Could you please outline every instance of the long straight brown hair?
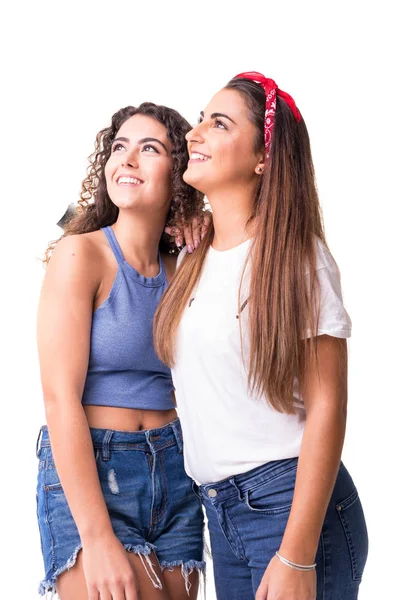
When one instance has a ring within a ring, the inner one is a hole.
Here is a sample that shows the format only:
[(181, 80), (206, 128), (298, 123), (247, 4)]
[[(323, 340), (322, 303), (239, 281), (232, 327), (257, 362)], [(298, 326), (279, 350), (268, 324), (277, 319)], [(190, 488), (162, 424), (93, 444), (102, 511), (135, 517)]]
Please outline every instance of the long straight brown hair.
[[(301, 390), (307, 365), (316, 358), (316, 341), (320, 292), (316, 272), (316, 245), (319, 238), (326, 246), (321, 213), (316, 186), (308, 132), (303, 119), (298, 123), (286, 103), (278, 97), (272, 144), (259, 187), (254, 198), (251, 220), (254, 233), (248, 259), (251, 266), (249, 301), (249, 330), (241, 333), (250, 338), (250, 358), (248, 372), (249, 393), (265, 397), (276, 410), (290, 414), (294, 412), (293, 393), (294, 377), (298, 378)], [(211, 225), (203, 242), (195, 253), (187, 255), (158, 307), (154, 322), (155, 350), (166, 365), (174, 366), (176, 334), (183, 312), (200, 277), (207, 252), (212, 242), (214, 233)], [(254, 146), (256, 152), (264, 147), (264, 134), (265, 93), (261, 85), (246, 79), (232, 79), (225, 88), (237, 90), (245, 101), (249, 111), (249, 117), (256, 127)], [(238, 295), (238, 313), (240, 314), (240, 289)]]

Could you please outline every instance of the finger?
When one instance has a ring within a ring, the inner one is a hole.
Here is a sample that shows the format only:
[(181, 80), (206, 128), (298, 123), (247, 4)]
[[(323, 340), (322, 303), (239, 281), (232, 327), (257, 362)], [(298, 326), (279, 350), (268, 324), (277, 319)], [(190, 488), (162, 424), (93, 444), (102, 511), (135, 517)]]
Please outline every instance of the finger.
[(163, 230), (169, 235), (170, 235), (175, 238), (175, 243), (177, 247), (182, 247), (183, 245), (183, 240), (182, 233), (181, 229), (180, 229), (176, 227), (167, 227)]
[(181, 230), (177, 227), (172, 226), (174, 227), (167, 226), (164, 230), (166, 233), (174, 237), (181, 235)]
[(139, 593), (137, 588), (135, 584), (133, 583), (128, 585), (125, 589), (125, 599), (128, 600), (139, 600)]
[(97, 586), (93, 585), (87, 585), (88, 595), (88, 600), (99, 600), (99, 592)]
[[(110, 600), (126, 600), (126, 596), (125, 594), (124, 587), (121, 583), (121, 585), (115, 586), (110, 589), (111, 594), (110, 595)], [(103, 598), (100, 599), (103, 600)]]
[(191, 227), (184, 227), (184, 233), (185, 243), (187, 247), (188, 253), (192, 253), (194, 248), (193, 236), (192, 235)]
[(99, 586), (99, 600), (113, 600), (113, 597), (110, 591), (110, 589), (108, 585), (106, 586)]
[(201, 224), (197, 218), (194, 218), (191, 224), (192, 229), (193, 243), (194, 249), (197, 249), (200, 244), (201, 238)]
[(262, 580), (257, 590), (256, 597), (255, 595), (255, 600), (267, 600), (268, 592), (268, 583), (263, 580)]

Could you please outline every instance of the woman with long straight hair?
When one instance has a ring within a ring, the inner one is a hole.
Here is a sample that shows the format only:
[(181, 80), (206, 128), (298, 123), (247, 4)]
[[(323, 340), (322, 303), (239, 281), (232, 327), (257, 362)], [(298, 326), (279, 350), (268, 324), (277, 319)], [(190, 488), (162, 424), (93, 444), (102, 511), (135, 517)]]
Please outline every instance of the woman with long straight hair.
[(206, 509), (210, 533), (218, 600), (321, 600), (356, 600), (367, 555), (368, 539), (362, 508), (356, 487), (340, 459), (345, 432), (347, 393), (347, 362), (346, 339), (350, 336), (351, 322), (343, 305), (339, 272), (325, 241), (307, 128), (292, 97), (280, 90), (273, 80), (254, 72), (238, 75), (211, 99), (195, 128), (187, 136), (190, 159), (183, 179), (206, 195), (213, 211), (213, 224), (197, 254), (182, 253), (181, 265), (155, 316), (155, 347), (162, 361), (171, 367), (185, 443), (185, 466)]
[(39, 474), (37, 487), (38, 517), (45, 570), (39, 593), (57, 592), (61, 600), (181, 600), (197, 597), (199, 574), (205, 567), (202, 557), (203, 515), (201, 505), (184, 470), (181, 427), (177, 416), (170, 370), (157, 358), (153, 348), (152, 326), (154, 314), (162, 295), (175, 272), (176, 256), (170, 253), (176, 246), (163, 232), (166, 223), (183, 228), (203, 216), (203, 196), (181, 179), (188, 159), (185, 137), (191, 126), (176, 110), (146, 102), (138, 107), (127, 106), (115, 113), (109, 126), (99, 132), (87, 176), (83, 183), (79, 210), (65, 226), (64, 237), (49, 247), (38, 318), (38, 344), (47, 426), (42, 428), (38, 441)]

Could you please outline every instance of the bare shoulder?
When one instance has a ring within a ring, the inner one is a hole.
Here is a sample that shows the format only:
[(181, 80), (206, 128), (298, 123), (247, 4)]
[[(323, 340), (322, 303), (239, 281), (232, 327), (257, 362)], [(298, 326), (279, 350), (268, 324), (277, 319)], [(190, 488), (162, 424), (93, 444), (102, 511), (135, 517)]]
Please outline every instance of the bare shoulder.
[(162, 254), (162, 258), (165, 268), (168, 281), (169, 282), (171, 281), (175, 273), (177, 265), (177, 256), (172, 254)]
[(46, 279), (50, 279), (58, 281), (63, 280), (67, 280), (82, 281), (83, 285), (88, 286), (98, 285), (100, 281), (103, 268), (105, 251), (101, 243), (101, 238), (97, 234), (102, 232), (92, 232), (94, 233), (70, 235), (63, 238), (56, 244), (47, 268)]
[(49, 265), (54, 261), (56, 262), (70, 260), (74, 257), (74, 262), (79, 262), (83, 264), (88, 263), (93, 266), (104, 259), (108, 245), (101, 231), (95, 231), (89, 233), (70, 235), (64, 237), (56, 244), (50, 260)]

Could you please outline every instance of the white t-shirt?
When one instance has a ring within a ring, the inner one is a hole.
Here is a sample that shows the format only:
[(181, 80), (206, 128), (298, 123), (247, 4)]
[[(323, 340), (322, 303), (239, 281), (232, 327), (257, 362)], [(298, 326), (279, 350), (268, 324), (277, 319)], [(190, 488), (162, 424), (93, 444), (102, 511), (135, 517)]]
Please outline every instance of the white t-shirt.
[[(258, 398), (249, 393), (245, 362), (249, 355), (249, 342), (246, 330), (247, 307), (242, 310), (243, 354), (242, 354), (238, 314), (238, 292), (243, 269), (250, 245), (250, 239), (227, 251), (217, 251), (211, 247), (208, 252), (200, 280), (184, 313), (177, 334), (176, 365), (172, 372), (176, 393), (178, 409), (183, 431), (185, 468), (188, 474), (199, 484), (215, 482), (260, 466), (270, 461), (295, 457), (299, 455), (305, 420), (305, 409), (294, 381), (295, 415), (282, 414), (273, 409), (265, 398)], [(351, 321), (343, 306), (339, 271), (327, 248), (318, 240), (317, 249), (317, 272), (321, 287), (321, 303), (318, 333), (341, 338), (351, 337)], [(241, 304), (247, 299), (246, 290), (249, 280), (247, 275), (242, 286)], [(178, 265), (186, 252), (184, 248), (179, 258)]]

